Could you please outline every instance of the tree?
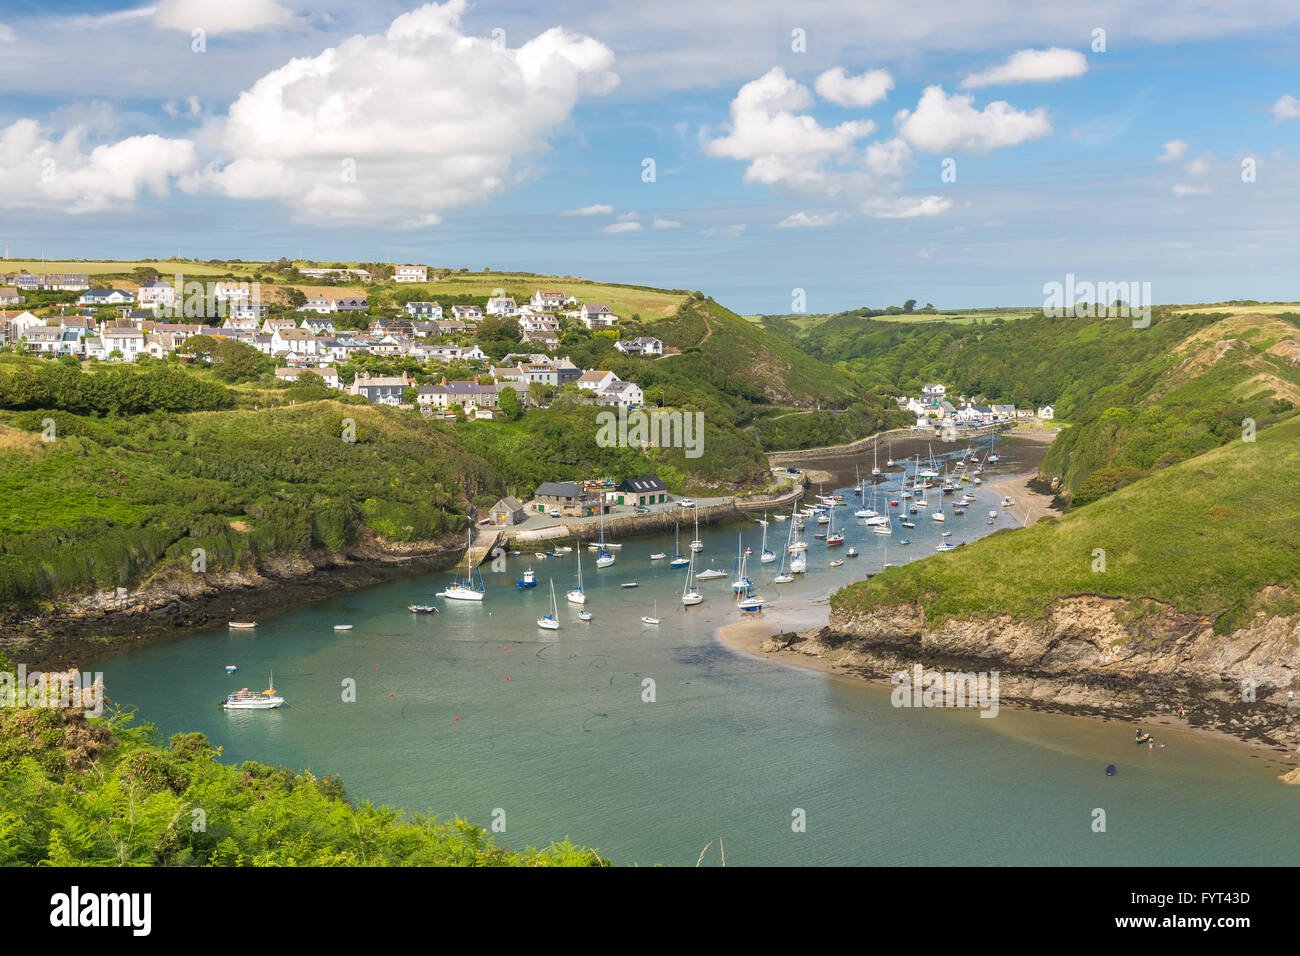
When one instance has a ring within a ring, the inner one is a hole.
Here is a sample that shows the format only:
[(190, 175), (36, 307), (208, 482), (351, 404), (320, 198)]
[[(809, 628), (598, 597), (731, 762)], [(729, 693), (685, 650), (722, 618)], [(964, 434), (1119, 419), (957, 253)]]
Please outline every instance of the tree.
[(287, 297), (288, 305), (294, 308), (298, 308), (306, 304), (307, 298), (304, 292), (300, 288), (293, 287), (288, 290)]
[(499, 394), (499, 410), (502, 417), (507, 421), (515, 421), (522, 413), (522, 407), (517, 392), (513, 387), (503, 386)]
[(910, 313), (914, 310), (917, 300), (915, 299), (909, 299), (904, 302), (903, 311), (906, 313)]

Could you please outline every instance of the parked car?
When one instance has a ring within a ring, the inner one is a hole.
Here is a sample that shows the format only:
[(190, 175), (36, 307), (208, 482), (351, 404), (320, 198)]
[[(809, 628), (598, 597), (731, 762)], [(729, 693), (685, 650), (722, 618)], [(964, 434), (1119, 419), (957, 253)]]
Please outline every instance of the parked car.
[(639, 515), (646, 515), (651, 513), (651, 509), (647, 507), (639, 505), (634, 508), (634, 514)]
[(682, 507), (691, 508), (695, 507), (695, 503), (692, 499), (686, 498), (681, 498), (678, 504)]
[(561, 513), (557, 508), (553, 508), (548, 511), (549, 516), (556, 518), (561, 517)]

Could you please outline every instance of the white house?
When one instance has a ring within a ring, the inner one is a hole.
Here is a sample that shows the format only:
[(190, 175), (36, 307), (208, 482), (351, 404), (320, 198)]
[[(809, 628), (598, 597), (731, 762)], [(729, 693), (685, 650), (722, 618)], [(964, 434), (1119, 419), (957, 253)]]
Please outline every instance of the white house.
[(120, 305), (134, 302), (135, 298), (131, 293), (125, 290), (107, 288), (105, 289), (92, 289), (84, 292), (78, 300), (78, 305), (93, 306)]
[(10, 334), (10, 341), (15, 344), (30, 330), (46, 326), (46, 320), (33, 315), (30, 311), (25, 311), (9, 320)]
[(534, 293), (529, 302), (532, 307), (547, 312), (561, 311), (565, 303), (565, 297), (563, 292), (558, 290), (539, 290)]
[(236, 302), (253, 300), (253, 293), (248, 283), (218, 282), (213, 286), (213, 297), (218, 301)]
[(580, 311), (579, 318), (588, 329), (611, 328), (617, 325), (618, 319), (608, 304), (600, 302), (589, 302), (583, 304)]
[(309, 330), (296, 328), (284, 329), (277, 328), (272, 334), (272, 342), (273, 354), (283, 351), (287, 351), (300, 355), (315, 355), (319, 354), (317, 337)]
[(599, 392), (613, 384), (620, 381), (613, 372), (606, 370), (590, 370), (585, 372), (574, 382), (579, 388)]
[(431, 320), (438, 320), (443, 318), (443, 310), (440, 304), (435, 301), (429, 302), (419, 301), (417, 302), (408, 302), (404, 307), (404, 311), (407, 315), (417, 318)]
[(109, 358), (114, 351), (121, 352), (121, 361), (128, 362), (134, 362), (141, 354), (146, 352), (146, 336), (141, 330), (131, 327), (126, 328), (116, 327), (106, 328), (100, 337), (103, 345), (104, 358)]
[(394, 268), (393, 280), (398, 283), (423, 283), (427, 281), (427, 266), (405, 265), (399, 265)]
[(634, 355), (661, 356), (663, 347), (661, 341), (652, 337), (640, 337), (630, 340), (620, 340), (615, 343), (615, 348), (627, 354)]
[(176, 293), (174, 287), (160, 279), (142, 285), (138, 290), (138, 299), (140, 304), (150, 306), (174, 306), (176, 299)]
[(487, 314), (501, 317), (513, 315), (519, 310), (516, 302), (512, 297), (501, 297), (491, 297), (487, 300), (486, 309)]
[(296, 311), (303, 312), (314, 312), (320, 314), (329, 314), (335, 311), (334, 300), (327, 298), (308, 298), (304, 304), (298, 307)]
[(597, 392), (601, 404), (608, 405), (629, 406), (643, 404), (644, 398), (641, 388), (633, 383), (618, 380)]
[(1044, 405), (1038, 409), (1038, 418), (1042, 420), (1050, 420), (1054, 418), (1054, 407), (1051, 405)]

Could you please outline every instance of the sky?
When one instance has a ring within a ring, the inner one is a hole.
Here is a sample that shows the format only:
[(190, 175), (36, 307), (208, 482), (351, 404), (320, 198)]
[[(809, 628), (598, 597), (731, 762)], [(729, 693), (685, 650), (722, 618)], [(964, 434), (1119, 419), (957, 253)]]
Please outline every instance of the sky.
[(1017, 0), (704, 3), (682, 0), (589, 2), (300, 3), (295, 0), (159, 0), (153, 3), (0, 1), (0, 243), (12, 258), (295, 258), (372, 261), (544, 273), (703, 291), (740, 313), (824, 312), (916, 301), (944, 308), (1040, 305), (1048, 282), (1148, 282), (1154, 303), (1300, 299), (1295, 280), (1300, 200), (1300, 5), (1252, 0), (1026, 3)]

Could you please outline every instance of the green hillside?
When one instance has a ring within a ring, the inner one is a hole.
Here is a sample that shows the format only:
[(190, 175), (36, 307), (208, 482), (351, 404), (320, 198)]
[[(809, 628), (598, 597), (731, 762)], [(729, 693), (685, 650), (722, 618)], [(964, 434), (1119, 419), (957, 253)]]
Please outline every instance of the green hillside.
[[(1300, 416), (1294, 415), (1281, 424), (1259, 432), (1254, 442), (1234, 441), (1139, 480), (1101, 500), (1022, 529), (1001, 531), (961, 548), (898, 567), (840, 590), (832, 598), (833, 609), (850, 612), (899, 603), (916, 603), (924, 608), (928, 622), (1009, 615), (1017, 619), (1042, 619), (1056, 600), (1090, 594), (1130, 600), (1135, 621), (1146, 612), (1143, 601), (1153, 601), (1210, 619), (1219, 633), (1247, 624), (1257, 612), (1286, 616), (1300, 611), (1300, 538), (1300, 500), (1288, 491), (1300, 466)], [(1105, 551), (1105, 573), (1094, 573), (1095, 548)]]

